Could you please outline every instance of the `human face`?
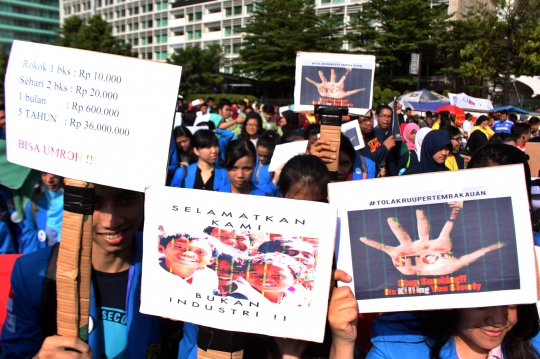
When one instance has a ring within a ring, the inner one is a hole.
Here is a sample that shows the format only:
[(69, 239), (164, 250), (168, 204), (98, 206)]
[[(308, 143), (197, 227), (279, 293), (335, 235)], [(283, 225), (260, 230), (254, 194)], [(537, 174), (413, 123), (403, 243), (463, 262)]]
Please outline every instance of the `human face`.
[(236, 188), (237, 190), (241, 190), (249, 188), (251, 179), (254, 169), (254, 160), (249, 156), (245, 156), (236, 161), (236, 162), (231, 169), (227, 169), (227, 173), (232, 187)]
[(358, 120), (359, 124), (359, 126), (363, 135), (367, 135), (371, 133), (373, 130), (373, 125), (374, 123), (373, 118), (370, 117), (360, 116)]
[(320, 195), (316, 190), (305, 187), (299, 184), (292, 186), (287, 193), (282, 196), (284, 198), (294, 199), (298, 200), (317, 201), (322, 201), (327, 199), (322, 199)]
[(411, 116), (411, 110), (406, 110), (405, 113), (406, 116), (409, 117)]
[(315, 258), (314, 254), (313, 247), (309, 242), (297, 240), (289, 243), (284, 243), (282, 247), (283, 248), (282, 253), (283, 253), (292, 257), (306, 266), (308, 270), (314, 267), (315, 262)]
[(442, 148), (433, 155), (433, 158), (436, 163), (440, 164), (444, 164), (450, 152), (450, 145)]
[(352, 169), (353, 163), (350, 157), (344, 152), (340, 152), (339, 157), (338, 173), (337, 177), (337, 181), (346, 181), (350, 174)]
[(459, 320), (458, 333), (455, 339), (458, 353), (463, 358), (468, 357), (468, 353), (487, 353), (501, 344), (505, 336), (514, 326), (518, 322), (517, 309), (517, 305), (508, 306), (486, 307), (462, 309), (459, 310)]
[(207, 103), (207, 104), (211, 109), (214, 105), (216, 103), (212, 100), (208, 100)]
[(200, 112), (201, 110), (202, 114), (206, 114), (207, 112), (208, 106), (206, 105), (201, 105), (200, 108)]
[(268, 122), (272, 120), (273, 114), (271, 114), (264, 112), (263, 114), (266, 121)]
[(294, 276), (289, 268), (284, 265), (279, 265), (276, 263), (268, 263), (266, 264), (255, 264), (250, 266), (250, 270), (246, 278), (253, 287), (260, 292), (282, 292), (294, 284), (295, 280)]
[(261, 146), (257, 146), (257, 155), (261, 164), (264, 165), (266, 165), (270, 163), (271, 158), (271, 154), (268, 148)]
[(225, 105), (220, 109), (218, 109), (218, 115), (222, 116), (223, 119), (225, 119), (229, 118), (231, 113), (230, 107), (231, 106)]
[(281, 117), (279, 122), (280, 124), (280, 126), (285, 126), (287, 125), (287, 121), (285, 117)]
[[(531, 131), (531, 133), (536, 134), (539, 128), (540, 124), (540, 123), (535, 123), (537, 124), (532, 124), (530, 125)], [(0, 118), (1, 116), (1, 111), (0, 113)], [(0, 120), (1, 122), (1, 117)], [(1, 128), (1, 124), (0, 126)]]
[(259, 129), (259, 125), (257, 120), (255, 119), (249, 119), (245, 124), (247, 134), (251, 137), (253, 138), (257, 138), (257, 134)]
[(59, 189), (61, 188), (61, 177), (55, 175), (50, 173), (46, 173), (45, 172), (41, 173), (41, 179), (43, 183), (51, 192), (55, 192)]
[(176, 138), (176, 143), (178, 148), (181, 149), (182, 152), (187, 153), (189, 150), (190, 145), (191, 141), (189, 137), (185, 136), (180, 136)]
[(416, 130), (413, 130), (410, 132), (409, 139), (413, 144), (415, 141), (417, 131)]
[(222, 259), (224, 260), (218, 259), (213, 267), (217, 274), (221, 286), (222, 285), (226, 285), (231, 283), (237, 280), (242, 273), (242, 268), (240, 264), (234, 263), (234, 261)]
[(217, 144), (216, 144), (206, 148), (201, 148), (199, 149), (195, 148), (193, 149), (194, 153), (198, 156), (199, 160), (205, 162), (209, 164), (214, 164), (219, 154), (219, 148)]
[(456, 135), (456, 136), (451, 137), (451, 142), (453, 147), (452, 151), (455, 153), (458, 152), (461, 146), (461, 137), (460, 135)]
[(392, 111), (388, 109), (382, 109), (380, 114), (376, 115), (378, 123), (378, 126), (386, 132), (389, 128), (392, 116)]
[(184, 278), (190, 275), (191, 270), (205, 267), (215, 261), (212, 257), (212, 248), (208, 241), (204, 239), (192, 240), (181, 238), (169, 242), (166, 247), (160, 246), (160, 250), (164, 255), (167, 269), (173, 274), (178, 275)]
[(106, 252), (120, 252), (132, 244), (133, 237), (140, 225), (142, 221), (144, 207), (143, 194), (138, 192), (131, 191), (117, 188), (104, 186), (95, 184), (95, 200), (93, 216), (93, 243)]
[(527, 133), (521, 136), (518, 140), (520, 145), (525, 145), (530, 139), (531, 134), (532, 133), (528, 132)]
[(314, 144), (317, 140), (317, 135), (315, 134), (311, 134), (310, 136), (309, 134), (308, 142), (310, 146)]
[(500, 114), (500, 121), (503, 122), (507, 120), (508, 116), (505, 114)]

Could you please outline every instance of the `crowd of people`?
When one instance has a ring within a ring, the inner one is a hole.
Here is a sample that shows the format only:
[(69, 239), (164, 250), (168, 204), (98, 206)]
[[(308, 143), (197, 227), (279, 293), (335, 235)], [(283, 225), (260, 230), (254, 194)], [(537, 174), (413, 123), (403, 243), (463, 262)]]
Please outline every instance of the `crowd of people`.
[[(55, 270), (63, 207), (62, 178), (49, 173), (43, 173), (27, 205), (23, 222), (12, 221), (15, 210), (10, 193), (3, 187), (0, 199), (0, 250), (4, 253), (22, 253), (13, 269), (6, 321), (1, 331), (0, 358), (283, 358), (410, 358), (507, 359), (540, 357), (539, 318), (535, 304), (397, 313), (358, 314), (357, 301), (348, 286), (336, 287), (335, 281), (350, 282), (352, 277), (338, 269), (334, 270), (329, 302), (327, 335), (323, 344), (218, 330), (146, 315), (139, 312), (142, 259), (142, 237), (139, 231), (143, 219), (144, 194), (96, 184), (93, 219), (92, 286), (91, 316), (94, 320), (87, 344), (78, 338), (55, 336), (56, 290), (50, 279)], [(392, 134), (393, 109), (385, 104), (363, 114), (349, 113), (343, 121), (358, 121), (365, 147), (357, 151), (344, 134), (338, 150), (321, 135), (318, 117), (312, 114), (297, 114), (292, 107), (250, 104), (245, 100), (235, 104), (223, 98), (216, 103), (211, 98), (186, 106), (179, 96), (177, 109), (182, 115), (182, 124), (173, 128), (166, 185), (174, 187), (323, 202), (328, 202), (328, 184), (332, 181), (349, 181), (522, 163), (530, 200), (532, 182), (524, 145), (539, 138), (539, 118), (520, 119), (502, 111), (497, 117), (467, 115), (463, 124), (457, 124), (454, 116), (446, 112), (420, 117), (398, 107), (397, 118), (400, 124), (403, 141), (397, 141)], [(158, 246), (161, 267), (170, 274), (191, 282), (209, 278), (214, 296), (244, 299), (255, 294), (271, 302), (301, 307), (309, 304), (317, 260), (318, 238), (284, 238), (277, 234), (205, 228), (199, 233), (168, 233), (167, 228), (160, 227)], [(306, 154), (294, 157), (275, 171), (268, 170), (276, 145), (305, 140), (309, 142)], [(338, 161), (338, 171), (332, 176), (326, 165)], [(189, 255), (192, 261), (178, 260)]]

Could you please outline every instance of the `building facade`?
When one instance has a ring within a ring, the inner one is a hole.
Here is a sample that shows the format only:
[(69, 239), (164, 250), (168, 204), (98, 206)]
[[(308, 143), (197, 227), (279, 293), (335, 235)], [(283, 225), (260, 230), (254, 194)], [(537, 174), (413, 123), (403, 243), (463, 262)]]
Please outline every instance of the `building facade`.
[(13, 40), (21, 40), (48, 43), (53, 41), (57, 38), (60, 23), (59, 10), (59, 0), (0, 0), (0, 45), (5, 51), (9, 49)]

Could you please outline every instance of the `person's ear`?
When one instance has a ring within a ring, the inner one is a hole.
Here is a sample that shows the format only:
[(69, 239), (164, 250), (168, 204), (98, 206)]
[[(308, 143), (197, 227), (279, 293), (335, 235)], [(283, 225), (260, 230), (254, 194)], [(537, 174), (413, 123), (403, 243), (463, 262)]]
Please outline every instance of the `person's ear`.
[(159, 244), (158, 249), (158, 250), (160, 253), (164, 253), (165, 249), (163, 245)]
[(195, 147), (193, 147), (193, 151), (196, 156), (199, 156), (200, 154), (199, 150)]

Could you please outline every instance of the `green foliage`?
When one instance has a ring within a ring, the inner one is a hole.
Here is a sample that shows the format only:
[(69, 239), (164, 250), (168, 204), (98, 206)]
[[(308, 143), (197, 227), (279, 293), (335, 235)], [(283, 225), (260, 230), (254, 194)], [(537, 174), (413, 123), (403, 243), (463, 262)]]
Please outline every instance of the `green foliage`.
[(468, 13), (467, 18), (472, 19), (479, 24), (475, 36), (475, 40), (467, 44), (461, 51), (462, 62), (460, 67), (468, 77), (488, 77), (496, 83), (502, 83), (503, 91), (503, 104), (509, 104), (512, 87), (511, 76), (534, 75), (537, 69), (537, 55), (529, 52), (538, 50), (539, 46), (537, 34), (538, 20), (540, 13), (540, 2), (533, 0), (490, 0), (491, 6), (479, 3)]
[(138, 56), (131, 51), (131, 45), (118, 38), (112, 37), (112, 27), (97, 14), (85, 20), (77, 16), (72, 16), (65, 19), (60, 31), (60, 35), (54, 44), (62, 46), (113, 54), (129, 56)]
[(190, 47), (182, 50), (178, 50), (168, 58), (166, 62), (176, 65), (182, 66), (182, 75), (180, 87), (180, 93), (188, 95), (190, 94), (205, 93), (211, 92), (214, 86), (224, 81), (222, 76), (213, 77), (212, 75), (218, 74), (220, 66), (224, 60), (222, 49), (217, 45), (210, 45), (204, 48), (197, 46)]
[(383, 104), (387, 104), (393, 101), (394, 97), (398, 97), (401, 95), (399, 91), (393, 90), (387, 88), (383, 90), (378, 86), (374, 86), (373, 91), (373, 95), (372, 108), (375, 109), (380, 105)]
[(431, 2), (426, 0), (372, 0), (362, 4), (362, 10), (351, 16), (351, 26), (354, 31), (347, 34), (346, 38), (353, 47), (361, 48), (363, 52), (375, 55), (379, 65), (377, 76), (381, 84), (396, 85), (404, 89), (415, 85), (418, 77), (408, 74), (411, 53), (422, 53), (422, 66), (440, 63), (436, 49), (446, 28), (445, 22), (449, 17), (441, 6), (431, 6)]
[(263, 0), (258, 2), (247, 26), (243, 29), (244, 35), (244, 46), (240, 51), (240, 56), (234, 66), (236, 74), (244, 76), (252, 76), (265, 83), (272, 83), (272, 86), (288, 90), (294, 87), (296, 55), (298, 51), (315, 52), (341, 52), (342, 42), (338, 35), (342, 30), (341, 19), (332, 14), (317, 15), (314, 6), (303, 0)]
[(189, 94), (185, 99), (185, 103), (189, 103), (194, 100), (202, 98), (207, 99), (210, 97), (214, 97), (216, 104), (220, 99), (225, 98), (232, 102), (237, 102), (243, 100), (247, 97), (250, 102), (250, 104), (252, 104), (254, 100), (259, 100), (254, 96), (250, 95), (232, 94)]
[(4, 48), (0, 48), (0, 94), (3, 94), (5, 77), (7, 66), (9, 55), (9, 54)]

